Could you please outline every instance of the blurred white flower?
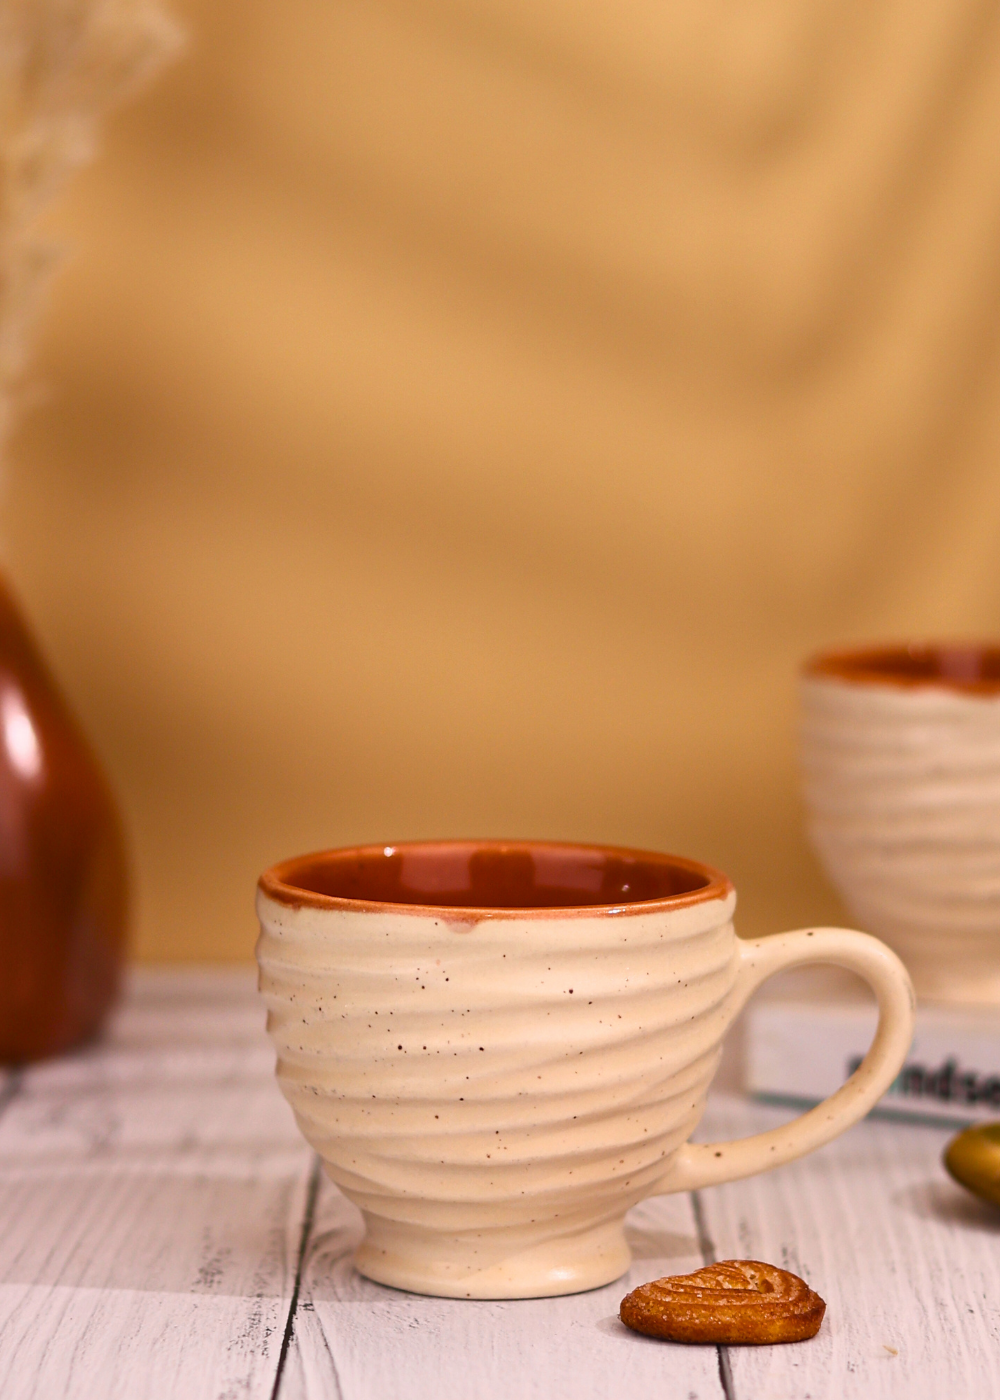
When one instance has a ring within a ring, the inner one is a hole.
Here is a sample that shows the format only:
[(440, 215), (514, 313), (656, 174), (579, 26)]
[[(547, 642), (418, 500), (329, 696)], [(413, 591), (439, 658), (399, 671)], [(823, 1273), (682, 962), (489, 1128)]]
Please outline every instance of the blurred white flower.
[(9, 425), (12, 393), (24, 371), (33, 321), (57, 251), (38, 232), (39, 219), (76, 169), (92, 157), (102, 114), (159, 66), (180, 45), (180, 30), (155, 0), (0, 0), (0, 446)]

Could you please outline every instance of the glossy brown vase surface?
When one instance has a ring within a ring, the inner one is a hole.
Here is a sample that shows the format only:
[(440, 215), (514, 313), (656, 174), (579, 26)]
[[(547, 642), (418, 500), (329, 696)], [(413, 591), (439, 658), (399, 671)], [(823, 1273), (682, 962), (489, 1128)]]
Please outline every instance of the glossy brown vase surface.
[(0, 1063), (20, 1063), (64, 1051), (95, 1033), (116, 995), (123, 961), (127, 896), (126, 867), (121, 826), (107, 782), (48, 670), (4, 580), (0, 579), (0, 967)]

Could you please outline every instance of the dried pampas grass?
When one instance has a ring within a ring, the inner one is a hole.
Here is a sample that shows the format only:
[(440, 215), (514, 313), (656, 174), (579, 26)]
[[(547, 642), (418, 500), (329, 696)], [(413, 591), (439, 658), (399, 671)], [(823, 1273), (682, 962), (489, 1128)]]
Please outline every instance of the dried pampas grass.
[(93, 155), (99, 121), (106, 110), (158, 67), (179, 45), (180, 33), (155, 0), (0, 0), (0, 450), (9, 425), (13, 395), (25, 371), (32, 325), (56, 254), (39, 232), (39, 220), (72, 174)]

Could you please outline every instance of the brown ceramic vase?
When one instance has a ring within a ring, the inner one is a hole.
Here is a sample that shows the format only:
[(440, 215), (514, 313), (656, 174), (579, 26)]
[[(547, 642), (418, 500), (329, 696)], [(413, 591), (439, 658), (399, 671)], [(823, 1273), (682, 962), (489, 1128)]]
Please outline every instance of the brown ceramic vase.
[(47, 668), (4, 579), (0, 578), (0, 968), (0, 1061), (10, 1066), (61, 1052), (95, 1034), (116, 995), (123, 961), (127, 896), (125, 855), (120, 821), (106, 780)]

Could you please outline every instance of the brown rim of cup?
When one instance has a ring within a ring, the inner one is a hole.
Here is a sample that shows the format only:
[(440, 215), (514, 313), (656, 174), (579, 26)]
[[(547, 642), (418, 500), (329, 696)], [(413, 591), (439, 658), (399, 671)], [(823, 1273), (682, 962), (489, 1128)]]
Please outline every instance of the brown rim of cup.
[(912, 642), (825, 651), (813, 656), (803, 665), (803, 675), (808, 678), (828, 678), (858, 684), (877, 684), (909, 689), (920, 687), (937, 687), (971, 695), (1000, 695), (1000, 642), (972, 642), (950, 641)]
[[(503, 918), (627, 915), (668, 910), (728, 896), (734, 888), (726, 875), (705, 864), (687, 858), (636, 849), (578, 843), (535, 841), (456, 840), (448, 841), (400, 842), (320, 851), (282, 861), (263, 872), (257, 885), (265, 897), (287, 907), (363, 912), (388, 911), (436, 916), (451, 923)], [(518, 900), (530, 888), (535, 890), (535, 900)], [(533, 882), (537, 873), (551, 879)], [(455, 882), (465, 875), (466, 889)], [(447, 888), (448, 870), (455, 877)]]

